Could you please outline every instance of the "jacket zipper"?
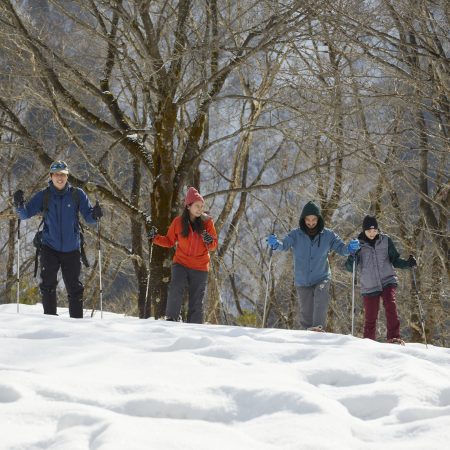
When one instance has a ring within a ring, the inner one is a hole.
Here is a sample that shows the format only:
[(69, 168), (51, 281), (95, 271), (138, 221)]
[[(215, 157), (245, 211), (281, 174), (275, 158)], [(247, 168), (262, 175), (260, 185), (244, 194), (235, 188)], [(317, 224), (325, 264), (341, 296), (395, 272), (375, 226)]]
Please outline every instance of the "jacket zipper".
[(373, 248), (375, 264), (378, 277), (378, 281), (380, 289), (381, 290), (383, 289), (382, 282), (381, 278), (379, 265), (378, 261), (376, 248), (377, 244), (377, 242), (376, 242)]
[(309, 236), (307, 236), (310, 242), (309, 252), (308, 263), (308, 267), (307, 280), (308, 286), (310, 285), (311, 281), (311, 261), (313, 246), (313, 241), (315, 240), (311, 240)]
[(59, 209), (59, 219), (60, 237), (60, 251), (63, 251), (63, 238), (62, 219), (62, 207), (63, 197), (65, 196), (61, 196), (60, 200)]

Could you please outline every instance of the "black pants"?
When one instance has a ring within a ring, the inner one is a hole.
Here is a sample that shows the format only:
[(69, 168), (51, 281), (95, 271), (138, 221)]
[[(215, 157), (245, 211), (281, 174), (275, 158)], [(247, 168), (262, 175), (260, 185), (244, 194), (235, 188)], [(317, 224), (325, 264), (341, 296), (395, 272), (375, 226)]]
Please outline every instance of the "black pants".
[(58, 252), (46, 246), (42, 246), (40, 255), (41, 277), (41, 282), (39, 286), (41, 292), (44, 314), (56, 315), (57, 311), (57, 300), (56, 295), (57, 279), (57, 275), (60, 268), (68, 296), (70, 317), (79, 318), (83, 318), (83, 298), (84, 286), (79, 280), (81, 269), (80, 251), (76, 250), (71, 252)]
[(188, 287), (189, 298), (187, 322), (192, 323), (203, 323), (203, 300), (206, 288), (208, 272), (191, 269), (179, 264), (173, 264), (172, 267), (171, 281), (169, 287), (166, 311), (166, 316), (174, 320), (178, 319), (181, 309), (185, 288)]

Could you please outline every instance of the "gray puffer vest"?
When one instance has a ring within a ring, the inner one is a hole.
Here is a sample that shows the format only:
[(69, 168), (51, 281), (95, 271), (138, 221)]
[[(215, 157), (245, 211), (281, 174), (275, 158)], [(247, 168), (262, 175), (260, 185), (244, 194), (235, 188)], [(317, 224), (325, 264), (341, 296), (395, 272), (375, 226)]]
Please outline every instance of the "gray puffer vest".
[(361, 294), (365, 295), (382, 291), (385, 286), (392, 285), (397, 285), (398, 280), (392, 264), (389, 259), (388, 248), (388, 235), (380, 234), (373, 247), (365, 241), (361, 241), (361, 249), (359, 253), (359, 262), (360, 278)]

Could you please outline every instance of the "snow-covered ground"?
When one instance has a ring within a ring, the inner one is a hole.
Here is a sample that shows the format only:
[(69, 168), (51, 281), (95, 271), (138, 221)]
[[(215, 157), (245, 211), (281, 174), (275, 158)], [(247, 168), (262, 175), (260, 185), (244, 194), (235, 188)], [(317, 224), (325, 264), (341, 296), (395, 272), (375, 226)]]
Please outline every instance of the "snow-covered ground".
[(112, 314), (80, 320), (69, 319), (66, 309), (57, 317), (43, 316), (41, 305), (21, 307), (18, 315), (15, 305), (0, 305), (0, 448), (11, 450), (142, 450), (187, 450), (364, 449), (449, 449), (450, 435), (450, 349), (414, 344), (405, 347), (374, 342), (337, 334), (205, 325), (192, 325), (132, 318)]

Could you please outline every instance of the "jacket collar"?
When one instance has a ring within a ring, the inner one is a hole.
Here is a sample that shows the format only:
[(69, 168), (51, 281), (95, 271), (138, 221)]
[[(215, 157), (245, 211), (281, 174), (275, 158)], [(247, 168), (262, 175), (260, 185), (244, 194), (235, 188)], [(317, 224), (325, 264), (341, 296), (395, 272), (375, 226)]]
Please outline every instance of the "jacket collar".
[(59, 190), (56, 188), (51, 180), (49, 180), (48, 183), (51, 193), (62, 196), (66, 194), (69, 190), (71, 186), (70, 185), (68, 181), (62, 190)]

